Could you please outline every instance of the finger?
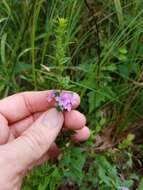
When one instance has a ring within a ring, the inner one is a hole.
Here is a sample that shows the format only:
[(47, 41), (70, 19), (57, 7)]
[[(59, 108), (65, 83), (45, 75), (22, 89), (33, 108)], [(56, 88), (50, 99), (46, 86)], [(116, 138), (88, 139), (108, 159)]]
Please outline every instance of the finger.
[[(86, 120), (84, 115), (77, 111), (73, 110), (70, 112), (65, 112), (65, 124), (64, 122), (65, 128), (74, 129), (72, 130), (76, 129), (79, 129), (83, 127), (84, 125), (85, 127)], [(44, 112), (39, 112), (37, 113), (36, 113), (26, 118), (11, 125), (10, 124), (10, 128), (14, 136), (17, 137), (21, 135), (26, 129), (30, 127), (34, 121), (37, 121), (35, 120), (39, 118), (38, 117)]]
[(7, 141), (9, 137), (10, 133), (10, 131), (8, 127), (8, 123), (7, 120), (3, 117), (4, 116), (0, 114), (0, 144), (5, 144)]
[(72, 112), (65, 112), (64, 115), (64, 127), (66, 128), (75, 130), (80, 129), (85, 126), (86, 122), (86, 119), (84, 115), (78, 111), (74, 110), (70, 111)]
[[(64, 125), (65, 129), (71, 129), (75, 130), (80, 129), (84, 127), (86, 122), (85, 116), (79, 112), (74, 110), (70, 111), (72, 112), (67, 112), (63, 115), (65, 115), (65, 121)], [(40, 113), (36, 113), (24, 119), (23, 120), (11, 125), (10, 127), (12, 132), (16, 138), (22, 134), (26, 129), (30, 127), (34, 121), (37, 121), (35, 120), (39, 118), (38, 117), (44, 112), (38, 112)]]
[(25, 131), (20, 137), (10, 143), (6, 144), (3, 148), (4, 153), (2, 154), (5, 155), (5, 160), (9, 160), (11, 164), (19, 172), (30, 166), (33, 162), (41, 158), (48, 150), (61, 130), (63, 123), (63, 114), (59, 112), (57, 112), (55, 108), (51, 109), (50, 109), (42, 115), (39, 119), (34, 122), (32, 126)]
[(34, 114), (26, 118), (11, 125), (10, 126), (10, 130), (12, 133), (16, 138), (18, 137), (27, 129), (41, 116), (44, 112), (37, 112), (39, 113), (34, 113)]
[(76, 142), (80, 142), (85, 141), (90, 137), (90, 132), (89, 128), (85, 126), (85, 127), (82, 128), (82, 129), (74, 131), (77, 132), (72, 136), (72, 140)]
[[(50, 91), (40, 91), (36, 92), (25, 92), (14, 95), (13, 95), (2, 100), (0, 100), (0, 113), (6, 117), (10, 124), (18, 121), (36, 112), (46, 111), (47, 109), (48, 108), (53, 106), (55, 102), (54, 101), (48, 102), (47, 99), (48, 95), (52, 92)], [(80, 99), (79, 101), (79, 97), (77, 94), (77, 101), (74, 106), (75, 107), (77, 107), (79, 105)]]

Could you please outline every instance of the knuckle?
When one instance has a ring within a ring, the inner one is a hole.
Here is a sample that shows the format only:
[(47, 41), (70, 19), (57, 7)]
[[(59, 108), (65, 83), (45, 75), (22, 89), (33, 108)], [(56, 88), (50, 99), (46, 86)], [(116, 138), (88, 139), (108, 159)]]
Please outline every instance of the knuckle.
[(23, 99), (25, 106), (29, 113), (30, 114), (34, 113), (33, 112), (33, 108), (30, 100), (28, 97), (26, 91), (25, 93), (21, 93), (21, 95)]

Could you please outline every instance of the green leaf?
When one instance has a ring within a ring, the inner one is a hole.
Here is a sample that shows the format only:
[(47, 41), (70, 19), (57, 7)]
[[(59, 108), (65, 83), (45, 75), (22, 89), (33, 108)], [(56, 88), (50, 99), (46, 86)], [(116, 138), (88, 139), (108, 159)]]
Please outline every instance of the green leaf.
[(120, 61), (125, 62), (127, 60), (127, 56), (123, 54), (119, 54), (118, 57), (118, 58)]
[(120, 150), (121, 149), (124, 149), (131, 145), (133, 140), (134, 140), (135, 137), (134, 134), (128, 134), (127, 138), (122, 141), (119, 145)]
[(118, 66), (119, 74), (120, 76), (127, 80), (129, 76), (130, 72), (130, 69), (128, 64), (123, 64)]
[(112, 165), (107, 161), (106, 157), (105, 157), (101, 155), (97, 155), (96, 158), (96, 163), (98, 172), (96, 173), (98, 174), (100, 179), (100, 183), (105, 184), (106, 184), (107, 187), (111, 187), (111, 188), (119, 186), (120, 183), (118, 182), (120, 182), (119, 179), (117, 172), (116, 166)]
[(5, 7), (5, 9), (8, 15), (12, 14), (11, 13), (11, 9), (9, 5), (6, 0), (2, 0), (2, 2)]
[(1, 40), (1, 60), (4, 65), (6, 62), (5, 53), (6, 41), (7, 37), (7, 33), (4, 33)]
[(119, 24), (122, 28), (124, 23), (124, 19), (123, 12), (121, 2), (120, 0), (114, 0), (114, 2), (116, 10), (119, 23)]
[(142, 178), (139, 184), (139, 188), (138, 186), (137, 190), (143, 190), (143, 178)]
[(1, 18), (0, 20), (0, 24), (1, 23), (9, 18), (7, 17), (3, 18)]
[(50, 184), (49, 185), (50, 189), (48, 190), (55, 190), (56, 185), (60, 182), (61, 178), (61, 176), (57, 168), (56, 167), (51, 176)]
[(128, 52), (126, 48), (119, 48), (119, 53), (123, 54), (127, 54)]
[(19, 62), (16, 67), (14, 72), (17, 74), (20, 74), (22, 72), (28, 71), (32, 69), (32, 65), (30, 64), (25, 63), (23, 62)]
[(113, 98), (117, 95), (115, 93), (109, 85), (108, 86), (104, 86), (100, 89), (99, 90), (99, 94), (100, 94), (106, 98), (106, 99), (110, 100), (115, 99)]
[(82, 183), (82, 180), (84, 176), (84, 174), (83, 169), (82, 171), (85, 161), (85, 156), (81, 151), (79, 148), (69, 148), (71, 149), (67, 150), (66, 151), (64, 154), (63, 160), (61, 161), (60, 165), (63, 169), (64, 177), (68, 178), (74, 182), (79, 184)]
[(96, 101), (96, 97), (94, 92), (89, 92), (88, 95), (89, 111), (90, 114), (93, 110), (94, 110), (96, 106), (95, 101)]
[(104, 66), (100, 69), (103, 71), (109, 71), (113, 72), (116, 71), (116, 65), (115, 64), (111, 64), (109, 65)]
[(90, 92), (88, 94), (89, 111), (90, 114), (95, 108), (96, 108), (100, 106), (102, 102), (104, 102), (106, 98), (104, 97), (106, 96), (102, 96), (100, 93)]
[(133, 184), (133, 180), (125, 180), (122, 184), (122, 186), (129, 187), (131, 187)]

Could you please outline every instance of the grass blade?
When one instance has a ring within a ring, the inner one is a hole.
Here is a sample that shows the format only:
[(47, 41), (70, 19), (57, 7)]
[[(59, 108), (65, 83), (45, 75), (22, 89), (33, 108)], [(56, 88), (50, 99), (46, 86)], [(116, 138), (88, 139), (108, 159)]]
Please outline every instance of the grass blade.
[(1, 60), (4, 65), (6, 63), (5, 50), (6, 45), (7, 33), (4, 33), (1, 40)]

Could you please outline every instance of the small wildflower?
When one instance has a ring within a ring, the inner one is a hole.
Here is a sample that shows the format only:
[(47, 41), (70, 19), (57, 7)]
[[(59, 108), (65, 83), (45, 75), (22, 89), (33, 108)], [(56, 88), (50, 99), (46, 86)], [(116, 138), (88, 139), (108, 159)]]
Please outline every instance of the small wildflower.
[(59, 93), (53, 90), (49, 95), (48, 98), (49, 103), (50, 101), (54, 100), (56, 101), (56, 105), (57, 105), (59, 111), (59, 107), (61, 111), (67, 110), (69, 112), (71, 111), (72, 107), (76, 102), (76, 95), (73, 93), (69, 93), (68, 91), (68, 93), (63, 91), (59, 92)]
[(119, 187), (119, 190), (129, 190), (129, 188), (125, 187)]

